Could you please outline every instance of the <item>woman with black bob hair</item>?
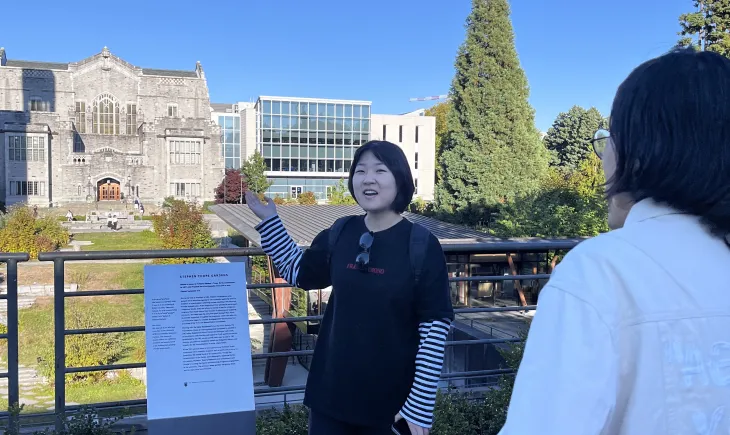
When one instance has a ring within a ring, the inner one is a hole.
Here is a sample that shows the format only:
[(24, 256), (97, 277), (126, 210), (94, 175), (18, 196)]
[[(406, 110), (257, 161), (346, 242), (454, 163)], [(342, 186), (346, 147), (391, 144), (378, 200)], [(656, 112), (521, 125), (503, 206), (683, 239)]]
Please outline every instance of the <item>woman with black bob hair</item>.
[(365, 213), (341, 219), (315, 238), (308, 249), (302, 251), (288, 235), (273, 203), (268, 197), (263, 203), (251, 191), (245, 194), (250, 209), (263, 221), (257, 226), (263, 250), (272, 258), (282, 277), (291, 284), (307, 290), (332, 287), (332, 293), (322, 321), (307, 384), (304, 402), (310, 409), (309, 433), (315, 435), (369, 435), (392, 434), (392, 424), (408, 426), (412, 434), (428, 434), (444, 356), (445, 342), (453, 316), (445, 257), (438, 240), (424, 228), (408, 221), (401, 216), (411, 202), (414, 191), (413, 177), (405, 154), (397, 145), (384, 141), (370, 141), (356, 151), (349, 174), (348, 189)]
[(541, 293), (512, 396), (507, 419), (501, 434), (673, 434), (730, 433), (730, 235), (730, 60), (715, 53), (678, 49), (638, 66), (620, 86), (613, 102), (609, 131), (598, 131), (593, 139), (594, 150), (604, 163), (610, 232), (580, 244), (564, 258)]

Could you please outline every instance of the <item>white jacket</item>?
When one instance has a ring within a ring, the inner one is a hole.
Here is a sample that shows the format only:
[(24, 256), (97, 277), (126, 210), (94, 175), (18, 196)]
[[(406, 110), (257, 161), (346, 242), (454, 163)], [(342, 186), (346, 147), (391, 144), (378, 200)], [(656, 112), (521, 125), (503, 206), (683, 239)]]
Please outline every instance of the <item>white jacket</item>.
[(730, 248), (720, 239), (710, 235), (696, 217), (678, 213), (646, 199), (633, 207), (623, 228), (584, 242), (569, 253), (556, 269), (540, 296), (502, 435), (556, 435), (629, 434), (730, 435)]

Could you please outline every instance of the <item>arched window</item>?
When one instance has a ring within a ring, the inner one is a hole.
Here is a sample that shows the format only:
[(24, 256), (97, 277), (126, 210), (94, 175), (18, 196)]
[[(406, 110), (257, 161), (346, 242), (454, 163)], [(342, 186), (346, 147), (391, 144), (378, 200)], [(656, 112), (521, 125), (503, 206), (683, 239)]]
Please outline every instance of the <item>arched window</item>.
[(106, 93), (100, 95), (94, 100), (93, 105), (92, 121), (93, 127), (93, 133), (97, 134), (112, 135), (117, 135), (120, 131), (120, 120), (119, 103), (113, 95)]

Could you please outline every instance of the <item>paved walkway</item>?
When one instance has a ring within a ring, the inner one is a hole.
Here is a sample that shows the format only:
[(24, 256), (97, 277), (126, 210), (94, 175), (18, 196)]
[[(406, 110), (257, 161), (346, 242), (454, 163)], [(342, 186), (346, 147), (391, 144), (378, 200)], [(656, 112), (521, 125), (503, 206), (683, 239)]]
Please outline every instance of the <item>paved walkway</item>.
[[(19, 366), (20, 405), (25, 405), (26, 412), (30, 410), (41, 411), (53, 411), (55, 404), (53, 394), (43, 383), (43, 379), (34, 368)], [(8, 379), (3, 377), (0, 381), (0, 399), (8, 400)], [(69, 405), (77, 405), (74, 403), (66, 403)]]

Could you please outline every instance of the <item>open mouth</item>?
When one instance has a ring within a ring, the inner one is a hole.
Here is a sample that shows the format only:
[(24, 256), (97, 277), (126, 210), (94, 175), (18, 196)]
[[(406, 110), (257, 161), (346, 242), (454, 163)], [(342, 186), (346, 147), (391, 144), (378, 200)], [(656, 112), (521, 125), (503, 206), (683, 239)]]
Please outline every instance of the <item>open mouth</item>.
[(373, 197), (377, 195), (378, 193), (378, 192), (374, 190), (369, 189), (367, 190), (366, 190), (362, 193), (367, 197)]

